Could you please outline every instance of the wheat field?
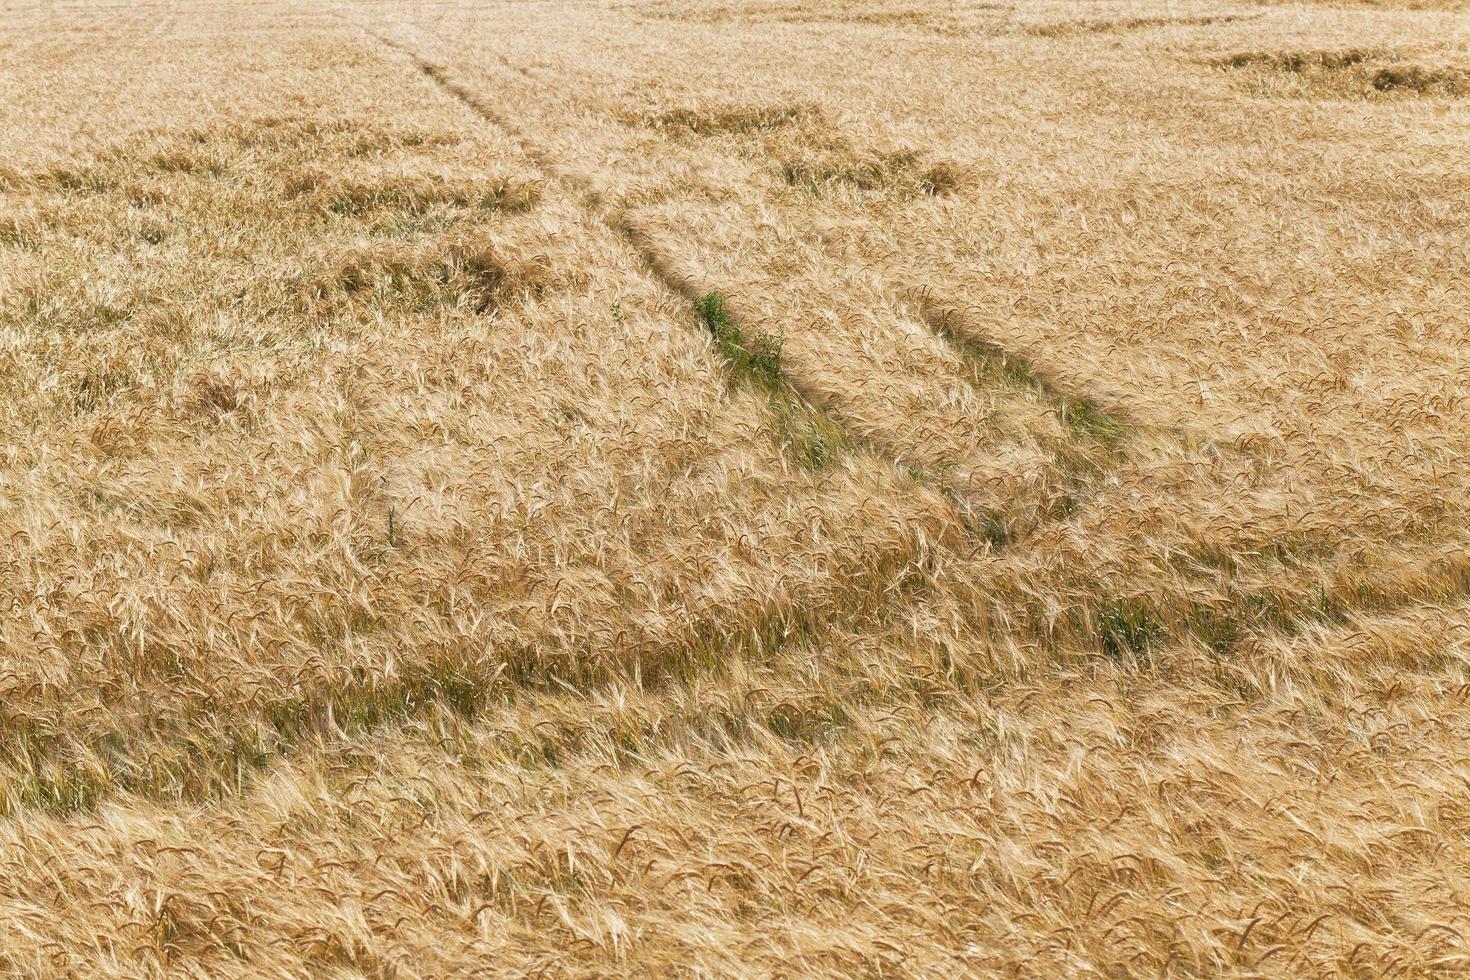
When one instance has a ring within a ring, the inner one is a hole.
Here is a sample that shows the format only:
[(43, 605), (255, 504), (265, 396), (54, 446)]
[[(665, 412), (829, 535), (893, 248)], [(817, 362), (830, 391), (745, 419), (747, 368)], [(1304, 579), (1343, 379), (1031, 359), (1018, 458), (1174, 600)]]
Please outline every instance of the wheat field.
[(1271, 4), (1217, 0), (396, 0), (0, 1), (0, 973), (18, 976), (1458, 976), (1470, 971), (1470, 10), (1459, 0)]

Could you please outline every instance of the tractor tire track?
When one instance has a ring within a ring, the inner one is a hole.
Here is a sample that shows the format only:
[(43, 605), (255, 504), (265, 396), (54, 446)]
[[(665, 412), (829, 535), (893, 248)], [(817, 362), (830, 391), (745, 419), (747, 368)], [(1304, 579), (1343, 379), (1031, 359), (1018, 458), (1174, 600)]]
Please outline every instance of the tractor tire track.
[[(503, 131), (547, 177), (570, 192), (581, 208), (620, 238), (661, 286), (697, 310), (713, 296), (722, 296), (713, 285), (680, 268), (651, 231), (610, 210), (599, 188), (587, 178), (565, 167), (520, 126), (450, 74), (447, 68), (398, 39), (368, 31), (375, 40), (407, 57), (419, 72), (478, 116)], [(845, 425), (820, 394), (785, 369), (778, 368), (767, 377), (767, 394), (774, 414), (781, 419), (796, 414), (808, 417), (807, 424), (837, 435), (845, 451), (862, 453), (901, 472), (929, 483), (923, 467), (906, 458), (903, 452), (880, 438)], [(954, 511), (955, 520), (971, 534), (979, 534), (958, 497), (934, 485)], [(532, 78), (528, 73), (505, 62), (505, 67)], [(729, 320), (738, 326), (742, 318), (735, 312)], [(759, 340), (765, 335), (754, 333), (751, 339)], [(759, 351), (749, 350), (751, 357), (759, 357)]]
[[(664, 287), (697, 308), (716, 291), (714, 285), (682, 267), (660, 243), (658, 235), (635, 220), (610, 210), (600, 190), (592, 181), (568, 169), (512, 121), (450, 75), (447, 69), (397, 40), (376, 35), (381, 42), (408, 56), (422, 73), (477, 114), (509, 134), (528, 157), (547, 174), (572, 190), (586, 210), (623, 239)], [(1028, 526), (1025, 533), (1012, 533), (1008, 521), (967, 499), (965, 492), (880, 433), (844, 423), (830, 400), (799, 376), (783, 369), (779, 373), (779, 389), (772, 393), (772, 403), (795, 402), (831, 430), (839, 431), (849, 447), (880, 459), (924, 483), (945, 499), (965, 534), (982, 547), (998, 550), (1016, 544), (1035, 528)], [(541, 87), (548, 83), (533, 72), (500, 56), (501, 67)], [(742, 320), (737, 303), (729, 319), (738, 325)], [(964, 352), (945, 341), (965, 361)]]
[[(1221, 654), (1242, 649), (1268, 635), (1295, 637), (1316, 626), (1347, 624), (1355, 615), (1392, 612), (1424, 601), (1440, 602), (1470, 594), (1470, 576), (1461, 562), (1432, 562), (1414, 570), (1409, 587), (1403, 588), (1403, 577), (1357, 576), (1336, 584), (1318, 610), (1283, 609), (1267, 595), (1241, 594), (1220, 609), (1191, 606), (1162, 609), (1149, 605), (1123, 610), (1126, 629), (1111, 623), (1074, 626), (1074, 633), (1096, 637), (1103, 649), (1120, 648), (1131, 654), (1161, 642), (1178, 642), (1190, 636)], [(984, 362), (1050, 401), (1080, 444), (1100, 447), (1105, 469), (1079, 470), (1072, 479), (1076, 494), (1084, 494), (1124, 459), (1129, 441), (1146, 425), (1111, 398), (1078, 393), (1075, 386), (990, 338), (974, 311), (923, 288), (896, 289), (916, 310), (933, 334), (970, 363)], [(575, 192), (581, 206), (626, 242), (654, 277), (672, 293), (695, 305), (707, 294), (696, 276), (684, 273), (660, 248), (656, 236), (629, 219), (611, 213), (593, 182), (566, 169), (513, 122), (449, 75), (447, 69), (394, 39), (373, 34), (379, 42), (409, 57), (423, 74), (478, 115), (506, 132), (529, 158), (548, 175)], [(1018, 545), (1038, 529), (997, 542), (965, 516), (965, 503), (944, 491), (959, 520), (981, 544), (998, 550)], [(825, 419), (832, 418), (819, 397), (782, 371), (783, 388)], [(854, 444), (912, 472), (918, 471), (879, 440), (853, 436)], [(503, 67), (540, 86), (546, 81), (501, 57)], [(1049, 516), (1046, 523), (1066, 518), (1067, 509)]]
[[(991, 340), (976, 326), (976, 318), (959, 304), (936, 298), (930, 289), (911, 288), (901, 283), (885, 287), (884, 293), (914, 310), (914, 320), (966, 365), (973, 376), (970, 384), (980, 390), (988, 387), (980, 378), (1002, 378), (1009, 386), (1029, 390), (1045, 402), (1067, 436), (1065, 444), (1053, 446), (1049, 452), (1061, 473), (1056, 500), (1037, 502), (1038, 521), (1014, 530), (998, 527), (995, 515), (976, 516), (954, 488), (941, 488), (974, 536), (983, 537), (996, 547), (1015, 544), (1045, 525), (1069, 516), (1097, 483), (1121, 465), (1130, 436), (1138, 427), (1122, 407), (1076, 391), (1075, 386), (1062, 384), (1032, 363), (1030, 359)], [(657, 240), (626, 218), (620, 218), (619, 231), (632, 240), (665, 279), (687, 296), (700, 292), (695, 278), (680, 273), (673, 262), (659, 251)], [(538, 86), (551, 84), (539, 73), (499, 55), (501, 66)], [(889, 445), (884, 454), (916, 472), (926, 472)], [(787, 378), (809, 403), (822, 404), (821, 398)], [(826, 242), (822, 249), (836, 261), (851, 261)], [(595, 112), (599, 108), (587, 99), (577, 100)]]

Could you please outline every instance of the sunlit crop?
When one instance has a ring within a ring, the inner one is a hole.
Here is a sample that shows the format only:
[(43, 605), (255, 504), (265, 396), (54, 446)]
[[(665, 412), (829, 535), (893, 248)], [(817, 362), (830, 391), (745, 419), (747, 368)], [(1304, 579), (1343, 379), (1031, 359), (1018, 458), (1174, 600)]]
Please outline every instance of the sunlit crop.
[(386, 977), (492, 975), (974, 976), (1463, 975), (1470, 966), (1470, 185), (1470, 49), (1456, 0), (1342, 3), (629, 0), (612, 3), (21, 3), (0, 8), (0, 974)]

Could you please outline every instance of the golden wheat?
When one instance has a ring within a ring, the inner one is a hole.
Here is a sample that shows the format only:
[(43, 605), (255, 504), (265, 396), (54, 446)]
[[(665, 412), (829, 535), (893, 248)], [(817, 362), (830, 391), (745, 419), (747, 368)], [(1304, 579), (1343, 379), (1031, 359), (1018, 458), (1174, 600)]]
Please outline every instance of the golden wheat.
[(1467, 222), (1470, 35), (1457, 2), (1302, 4), (712, 0), (568, 4), (168, 2), (0, 7), (0, 789), (0, 971), (23, 976), (854, 975), (1460, 975), (1470, 968), (1470, 396)]

